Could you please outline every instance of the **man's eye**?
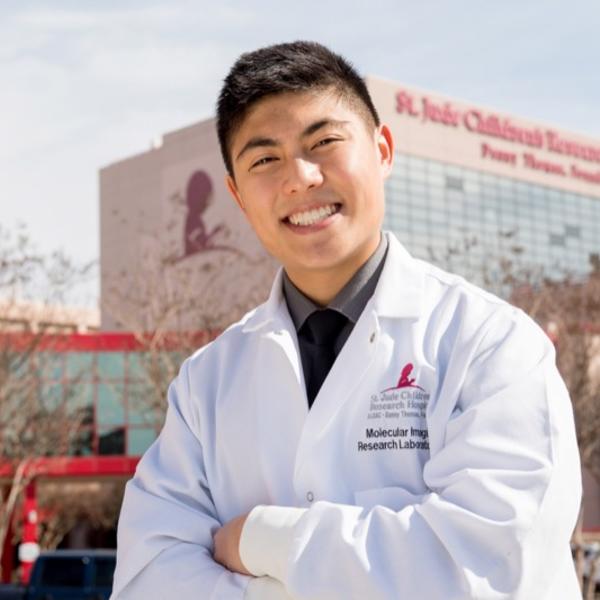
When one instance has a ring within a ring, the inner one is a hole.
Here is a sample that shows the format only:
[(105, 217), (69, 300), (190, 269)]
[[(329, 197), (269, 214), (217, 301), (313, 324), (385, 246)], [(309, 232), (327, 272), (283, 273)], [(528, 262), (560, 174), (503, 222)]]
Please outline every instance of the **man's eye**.
[(276, 160), (275, 157), (267, 156), (269, 157), (264, 157), (257, 160), (251, 164), (251, 169), (255, 167), (262, 166)]
[(320, 147), (331, 144), (333, 142), (339, 141), (337, 140), (339, 139), (332, 137), (328, 138), (325, 138), (321, 140), (314, 145), (314, 148)]

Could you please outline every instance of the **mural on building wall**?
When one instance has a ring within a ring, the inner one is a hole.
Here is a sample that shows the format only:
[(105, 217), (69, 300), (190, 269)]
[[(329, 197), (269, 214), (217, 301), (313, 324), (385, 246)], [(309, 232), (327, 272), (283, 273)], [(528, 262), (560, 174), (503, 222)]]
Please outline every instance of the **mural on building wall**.
[(215, 244), (215, 239), (218, 235), (227, 233), (227, 227), (223, 224), (218, 224), (209, 232), (204, 219), (204, 214), (212, 201), (213, 193), (213, 185), (209, 175), (205, 172), (200, 170), (194, 172), (188, 180), (186, 195), (187, 214), (185, 222), (184, 235), (184, 254), (183, 258), (210, 250), (219, 249), (231, 250), (231, 247)]

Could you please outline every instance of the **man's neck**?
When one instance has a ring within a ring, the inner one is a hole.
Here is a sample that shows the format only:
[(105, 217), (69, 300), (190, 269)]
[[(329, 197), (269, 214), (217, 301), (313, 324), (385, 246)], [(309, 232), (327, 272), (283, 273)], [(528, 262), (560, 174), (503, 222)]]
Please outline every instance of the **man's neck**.
[(381, 240), (379, 237), (377, 244), (367, 250), (362, 258), (345, 265), (340, 265), (333, 269), (296, 272), (286, 268), (286, 273), (294, 285), (306, 296), (316, 304), (323, 307), (329, 305), (331, 302), (357, 272), (369, 259), (376, 250)]

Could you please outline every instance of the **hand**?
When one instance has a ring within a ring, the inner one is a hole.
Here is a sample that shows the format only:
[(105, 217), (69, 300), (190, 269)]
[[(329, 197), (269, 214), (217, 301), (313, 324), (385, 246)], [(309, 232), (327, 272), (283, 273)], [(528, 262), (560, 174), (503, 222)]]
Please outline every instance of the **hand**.
[(240, 557), (239, 550), (240, 538), (248, 513), (233, 519), (218, 529), (215, 534), (213, 539), (214, 545), (213, 556), (214, 560), (231, 571), (246, 575), (252, 575), (244, 566)]

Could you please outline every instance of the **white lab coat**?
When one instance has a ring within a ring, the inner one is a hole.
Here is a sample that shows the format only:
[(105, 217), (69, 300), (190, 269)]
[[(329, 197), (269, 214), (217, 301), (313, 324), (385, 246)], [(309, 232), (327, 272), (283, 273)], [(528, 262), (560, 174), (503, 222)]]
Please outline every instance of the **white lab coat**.
[[(553, 345), (523, 312), (456, 277), (411, 257), (390, 233), (389, 251), (379, 283), (309, 411), (295, 331), (281, 292), (281, 272), (276, 279), (269, 300), (188, 359), (170, 388), (165, 428), (140, 462), (135, 477), (128, 483), (119, 525), (114, 600), (274, 598), (365, 600), (488, 598), (567, 600), (579, 595), (568, 543), (582, 494), (571, 403), (556, 369)], [(256, 578), (233, 574), (211, 560), (212, 534), (220, 524), (259, 505), (243, 530), (241, 557)]]

